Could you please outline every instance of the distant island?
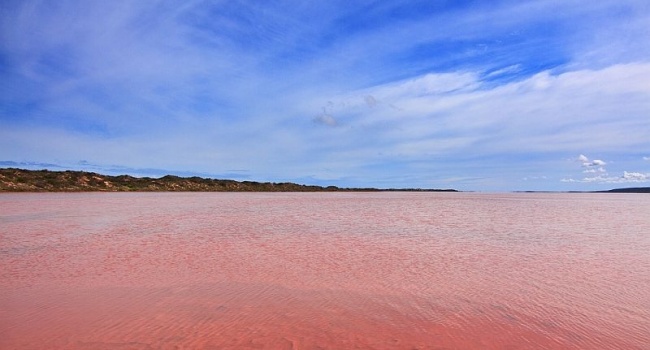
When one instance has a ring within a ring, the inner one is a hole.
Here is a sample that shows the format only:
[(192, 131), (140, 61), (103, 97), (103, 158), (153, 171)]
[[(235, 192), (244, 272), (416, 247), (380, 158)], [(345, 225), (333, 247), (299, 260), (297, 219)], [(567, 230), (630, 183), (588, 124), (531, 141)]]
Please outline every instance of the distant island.
[(650, 187), (632, 187), (628, 188), (619, 188), (607, 190), (593, 191), (515, 191), (515, 193), (650, 193)]
[(453, 189), (421, 189), (417, 188), (395, 189), (360, 188), (341, 188), (334, 186), (323, 187), (319, 186), (298, 184), (287, 182), (278, 183), (226, 180), (195, 177), (183, 177), (167, 175), (160, 178), (140, 177), (135, 177), (128, 175), (110, 176), (92, 172), (76, 171), (29, 170), (14, 168), (0, 168), (0, 192), (163, 192), (334, 192), (338, 191), (345, 192), (403, 191), (434, 192), (458, 192)]
[(621, 188), (613, 189), (605, 191), (599, 191), (597, 192), (617, 193), (650, 193), (650, 187), (633, 187), (631, 188)]

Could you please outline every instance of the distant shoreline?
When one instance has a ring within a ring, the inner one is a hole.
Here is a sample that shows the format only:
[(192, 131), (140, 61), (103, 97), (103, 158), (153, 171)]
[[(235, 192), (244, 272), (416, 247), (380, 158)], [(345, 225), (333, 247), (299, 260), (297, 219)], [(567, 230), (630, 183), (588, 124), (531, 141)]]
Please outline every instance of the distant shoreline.
[(515, 191), (512, 193), (650, 193), (650, 187), (633, 187), (629, 188), (617, 188), (608, 190), (590, 191)]
[(420, 192), (459, 192), (454, 189), (424, 189), (416, 188), (394, 189), (360, 188), (342, 188), (334, 186), (326, 186), (305, 185), (288, 182), (277, 183), (267, 182), (241, 181), (192, 177), (183, 177), (168, 175), (159, 178), (141, 177), (135, 177), (128, 175), (113, 176), (83, 171), (74, 171), (28, 170), (16, 168), (0, 168), (0, 192), (386, 192), (397, 191)]
[[(196, 176), (192, 177), (184, 177), (169, 175), (158, 178), (123, 175), (111, 176), (93, 172), (68, 170), (64, 171), (40, 170), (29, 170), (17, 168), (0, 168), (0, 193), (5, 192), (462, 192), (454, 189), (391, 188), (387, 189), (371, 188), (345, 188), (334, 186), (305, 185), (288, 182), (277, 183), (204, 178)], [(650, 187), (632, 187), (595, 191), (514, 191), (511, 193), (650, 193)]]

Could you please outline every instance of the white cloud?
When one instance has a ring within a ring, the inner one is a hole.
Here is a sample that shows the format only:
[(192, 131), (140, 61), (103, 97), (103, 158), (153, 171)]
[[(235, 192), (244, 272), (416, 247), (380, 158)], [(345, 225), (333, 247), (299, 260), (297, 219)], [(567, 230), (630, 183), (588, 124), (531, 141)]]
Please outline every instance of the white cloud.
[(643, 160), (648, 161), (650, 161), (650, 157), (643, 157)]
[(605, 173), (607, 172), (604, 168), (600, 167), (596, 168), (592, 168), (586, 169), (582, 172), (585, 173)]
[(546, 180), (549, 178), (546, 176), (531, 176), (527, 177), (524, 177), (523, 179), (524, 181), (535, 180)]
[(581, 179), (568, 178), (564, 178), (559, 181), (569, 183), (605, 184), (643, 183), (646, 182), (650, 182), (650, 173), (623, 171), (622, 175), (618, 176), (612, 176), (604, 167), (607, 163), (604, 161), (596, 159), (591, 161), (585, 154), (581, 154), (574, 160), (580, 163), (583, 169), (582, 173), (587, 175)]
[[(338, 96), (327, 96), (324, 100), (331, 100), (337, 107), (337, 115), (346, 116), (346, 124), (358, 131), (370, 131), (377, 142), (369, 146), (389, 154), (393, 150), (408, 147), (408, 154), (425, 157), (435, 142), (447, 145), (446, 150), (449, 154), (478, 154), (556, 152), (579, 151), (586, 148), (599, 152), (622, 152), (650, 146), (650, 127), (646, 121), (647, 112), (650, 108), (650, 87), (646, 84), (637, 84), (641, 75), (650, 81), (650, 63), (610, 67), (597, 71), (586, 70), (553, 75), (548, 72), (523, 80), (496, 87), (487, 86), (476, 73), (466, 72), (424, 75), (420, 77), (373, 87)], [(608, 162), (601, 159), (591, 160), (583, 154), (577, 159), (588, 168), (603, 173)], [(378, 102), (372, 109), (368, 108), (365, 96), (372, 96)], [(620, 85), (622, 90), (610, 89), (610, 85)], [(464, 142), (448, 142), (459, 139), (461, 135)]]
[(650, 173), (630, 172), (624, 171), (622, 176), (615, 176), (599, 175), (591, 177), (586, 177), (582, 179), (578, 180), (571, 178), (565, 178), (561, 180), (561, 182), (578, 183), (588, 183), (611, 184), (638, 183), (650, 182)]
[(629, 172), (625, 171), (623, 177), (621, 178), (627, 182), (646, 182), (650, 181), (650, 173)]
[(607, 164), (605, 161), (597, 159), (593, 160), (591, 160), (586, 156), (582, 154), (581, 154), (575, 159), (579, 162), (582, 163), (582, 167), (587, 168), (582, 172), (586, 173), (605, 172), (607, 171), (603, 167)]

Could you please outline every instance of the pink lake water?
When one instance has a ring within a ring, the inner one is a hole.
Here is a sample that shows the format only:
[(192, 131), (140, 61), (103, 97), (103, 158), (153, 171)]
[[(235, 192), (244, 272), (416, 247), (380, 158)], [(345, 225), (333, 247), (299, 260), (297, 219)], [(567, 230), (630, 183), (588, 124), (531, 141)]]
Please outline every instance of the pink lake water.
[(650, 349), (650, 196), (639, 194), (522, 194), (406, 193), (134, 193), (0, 194), (0, 349)]

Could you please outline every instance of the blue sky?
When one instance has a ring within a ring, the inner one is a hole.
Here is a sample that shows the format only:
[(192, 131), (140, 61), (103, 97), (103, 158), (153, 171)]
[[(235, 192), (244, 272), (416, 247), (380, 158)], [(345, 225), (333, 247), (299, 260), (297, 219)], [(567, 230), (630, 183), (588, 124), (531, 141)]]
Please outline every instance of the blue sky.
[(0, 5), (0, 166), (90, 170), (110, 174), (126, 173), (139, 176), (190, 175), (247, 180), (346, 186), (449, 188), (480, 191), (540, 190), (587, 190), (650, 185), (650, 2), (645, 0), (419, 1), (48, 1), (5, 1)]

